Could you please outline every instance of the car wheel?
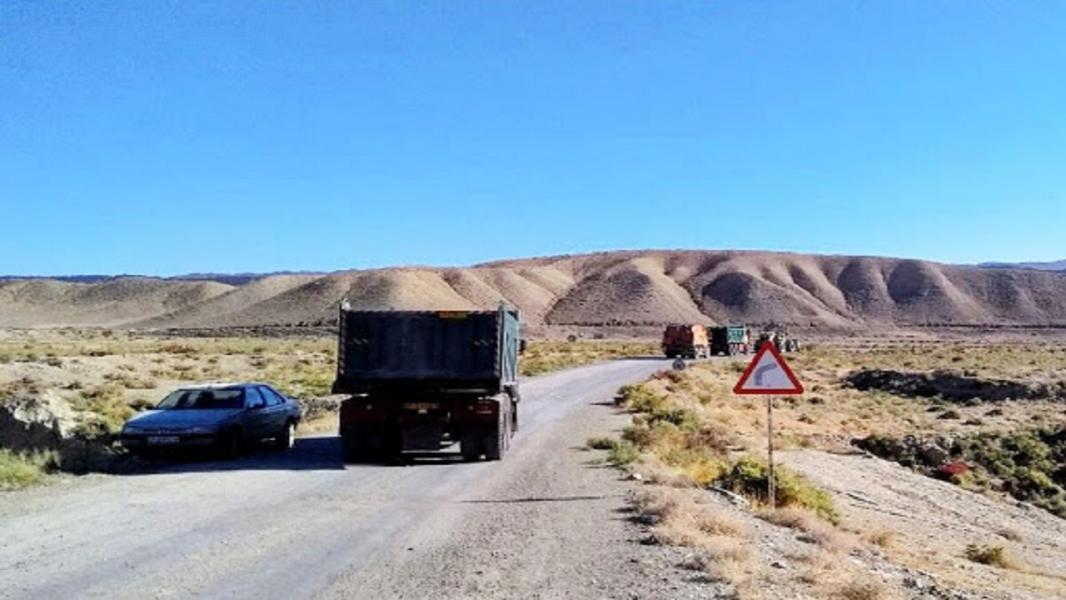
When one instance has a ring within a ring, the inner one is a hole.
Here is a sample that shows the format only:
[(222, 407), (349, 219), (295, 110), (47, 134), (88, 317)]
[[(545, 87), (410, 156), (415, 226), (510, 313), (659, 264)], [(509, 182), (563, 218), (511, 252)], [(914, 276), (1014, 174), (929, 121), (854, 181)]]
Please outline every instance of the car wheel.
[(286, 450), (290, 449), (294, 446), (295, 438), (295, 425), (292, 421), (288, 421), (280, 434), (274, 438), (275, 447), (280, 450)]

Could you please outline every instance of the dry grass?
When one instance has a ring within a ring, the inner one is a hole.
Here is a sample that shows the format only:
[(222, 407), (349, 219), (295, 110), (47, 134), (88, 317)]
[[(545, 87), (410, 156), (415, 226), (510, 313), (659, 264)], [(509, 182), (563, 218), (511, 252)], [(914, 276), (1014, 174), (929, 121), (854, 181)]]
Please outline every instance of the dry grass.
[(857, 544), (846, 533), (813, 516), (810, 511), (794, 506), (781, 508), (760, 510), (757, 515), (764, 520), (773, 524), (797, 530), (802, 532), (800, 540), (815, 544), (829, 552), (838, 553), (850, 551)]
[(308, 398), (328, 394), (333, 380), (335, 365), (335, 339), (322, 337), (193, 337), (183, 338), (151, 336), (132, 332), (83, 330), (21, 331), (0, 330), (0, 354), (8, 359), (0, 365), (0, 398), (18, 393), (34, 396), (49, 390), (75, 410), (79, 422), (78, 431), (93, 438), (114, 433), (129, 416), (156, 403), (170, 390), (190, 382), (217, 381), (265, 381), (298, 398)]
[[(862, 367), (924, 372), (951, 368), (969, 377), (1048, 383), (1054, 390), (1066, 370), (1066, 349), (1058, 347), (1007, 346), (945, 343), (941, 345), (876, 347), (850, 352), (819, 346), (787, 357), (806, 385), (808, 394), (777, 401), (774, 414), (777, 447), (853, 451), (850, 440), (876, 434), (896, 436), (948, 434), (957, 439), (970, 432), (1014, 432), (1040, 422), (1052, 426), (1066, 424), (1061, 404), (1051, 400), (1004, 401), (994, 403), (950, 404), (938, 398), (901, 397), (886, 392), (857, 390), (844, 383), (844, 376)], [(684, 371), (663, 373), (642, 384), (624, 389), (622, 396), (636, 413), (634, 424), (624, 435), (643, 450), (637, 468), (650, 481), (684, 492), (719, 481), (739, 453), (752, 452), (758, 457), (765, 447), (766, 418), (765, 403), (736, 397), (731, 391), (743, 361), (711, 361), (697, 364)], [(798, 531), (796, 538), (810, 543), (810, 552), (795, 562), (804, 572), (797, 584), (817, 591), (815, 597), (862, 598), (896, 597), (898, 591), (845, 558), (854, 552), (868, 553), (913, 566), (906, 554), (914, 539), (888, 522), (871, 525), (850, 522), (835, 528), (805, 510), (791, 507), (770, 511), (756, 501), (758, 515), (769, 523)], [(970, 558), (1001, 565), (1020, 589), (1044, 589), (1047, 582), (1020, 583), (1017, 578), (1036, 577), (1005, 550), (1001, 554), (971, 551)], [(939, 555), (917, 566), (945, 577), (954, 577), (959, 547), (949, 551), (955, 556)], [(659, 530), (660, 534), (692, 544), (696, 540), (674, 532)], [(995, 535), (1014, 542), (1018, 533), (1004, 529)], [(958, 419), (938, 419), (947, 409), (957, 412)]]
[(889, 529), (885, 529), (881, 528), (866, 532), (863, 537), (867, 542), (887, 550), (895, 547), (897, 542), (897, 533)]
[(647, 342), (585, 341), (566, 342), (562, 341), (530, 341), (520, 361), (520, 368), (522, 375), (531, 376), (606, 360), (628, 357), (657, 355), (659, 350), (656, 344)]
[(835, 591), (833, 596), (845, 600), (880, 600), (888, 597), (888, 591), (885, 585), (881, 582), (868, 580), (860, 580), (856, 579), (839, 586)]
[(52, 453), (43, 452), (29, 453), (18, 453), (0, 448), (0, 491), (5, 491), (18, 489), (39, 483), (44, 480), (49, 470), (57, 464), (57, 457)]
[[(972, 377), (1009, 379), (1053, 383), (1066, 380), (1066, 348), (1052, 347), (1037, 349), (1022, 345), (971, 345), (947, 343), (931, 347), (898, 346), (849, 351), (827, 346), (813, 346), (787, 358), (809, 391), (803, 396), (781, 399), (775, 405), (775, 428), (779, 447), (840, 449), (853, 438), (876, 434), (902, 436), (916, 433), (998, 431), (1009, 431), (1044, 421), (1063, 421), (1061, 407), (1053, 401), (1011, 401), (992, 405), (945, 406), (936, 399), (906, 398), (879, 391), (860, 391), (845, 385), (842, 378), (859, 368), (886, 369), (925, 372), (950, 368)], [(722, 425), (755, 447), (765, 445), (765, 403), (736, 397), (730, 392), (743, 362), (712, 361), (650, 384), (651, 394), (671, 394), (675, 401), (701, 413), (709, 421)], [(938, 419), (947, 410), (953, 410), (958, 419)]]
[(1011, 555), (1004, 546), (993, 544), (970, 544), (965, 548), (964, 555), (968, 560), (981, 564), (993, 566), (1004, 569), (1020, 570), (1021, 566), (1018, 560)]
[(655, 488), (638, 498), (638, 507), (644, 517), (652, 524), (651, 531), (655, 539), (661, 543), (690, 547), (698, 551), (696, 558), (697, 564), (709, 577), (731, 583), (739, 588), (748, 585), (757, 572), (758, 568), (753, 549), (753, 542), (749, 530), (738, 520), (724, 512), (720, 507), (696, 502), (698, 491), (666, 488)]

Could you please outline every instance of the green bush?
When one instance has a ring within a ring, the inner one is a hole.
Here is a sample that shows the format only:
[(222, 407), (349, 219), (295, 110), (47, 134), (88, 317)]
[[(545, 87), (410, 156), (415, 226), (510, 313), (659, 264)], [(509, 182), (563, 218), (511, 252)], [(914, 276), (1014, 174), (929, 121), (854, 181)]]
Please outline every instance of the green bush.
[(623, 440), (616, 443), (608, 452), (608, 461), (616, 466), (624, 466), (634, 462), (639, 458), (639, 453), (636, 447), (627, 441)]
[(102, 437), (119, 431), (126, 420), (130, 418), (135, 412), (126, 400), (124, 390), (113, 384), (107, 384), (83, 392), (81, 396), (72, 402), (73, 408), (81, 413), (81, 422), (76, 431), (80, 435), (92, 438)]
[(616, 466), (624, 466), (636, 461), (639, 456), (638, 449), (630, 442), (626, 440), (618, 440), (608, 437), (595, 437), (587, 440), (586, 445), (589, 449), (608, 450), (607, 460), (612, 464)]
[(624, 385), (619, 392), (622, 404), (633, 412), (646, 413), (650, 414), (663, 411), (668, 410), (667, 402), (667, 398), (650, 390), (648, 386), (641, 384)]
[[(828, 492), (818, 487), (804, 478), (781, 466), (775, 466), (775, 493), (777, 507), (798, 506), (811, 511), (821, 518), (834, 524), (840, 523), (840, 516)], [(767, 464), (759, 459), (751, 456), (746, 456), (735, 461), (730, 468), (714, 482), (718, 486), (755, 499), (761, 502), (768, 502), (769, 469)]]
[[(951, 450), (952, 459), (969, 466), (969, 473), (963, 477), (951, 477), (951, 481), (973, 490), (997, 489), (1008, 493), (1017, 499), (1029, 502), (1066, 519), (1066, 430), (1060, 427), (1031, 429), (1006, 433), (998, 432), (983, 432), (957, 437)], [(877, 455), (916, 469), (928, 475), (938, 476), (938, 465), (927, 464), (918, 453), (919, 444), (904, 444), (896, 438), (871, 436), (859, 442), (860, 446)]]
[(45, 476), (48, 470), (56, 466), (56, 459), (54, 453), (16, 453), (6, 449), (0, 449), (0, 489), (5, 491), (23, 488), (40, 482)]
[(610, 450), (617, 444), (617, 440), (607, 437), (594, 437), (587, 440), (586, 445), (588, 448), (598, 450)]

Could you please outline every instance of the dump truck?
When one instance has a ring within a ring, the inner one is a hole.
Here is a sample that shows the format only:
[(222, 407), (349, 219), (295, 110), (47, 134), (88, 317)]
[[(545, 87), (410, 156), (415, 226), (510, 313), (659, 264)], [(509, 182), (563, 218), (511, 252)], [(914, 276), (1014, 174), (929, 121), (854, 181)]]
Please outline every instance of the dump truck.
[(748, 354), (751, 349), (751, 344), (749, 328), (743, 325), (737, 326), (722, 326), (709, 328), (710, 348), (711, 355), (720, 355), (733, 356), (739, 354)]
[(667, 358), (704, 358), (709, 356), (710, 348), (706, 326), (695, 324), (671, 324), (664, 329), (662, 340), (662, 349)]
[(349, 396), (341, 403), (339, 428), (345, 460), (352, 462), (390, 461), (407, 452), (437, 452), (457, 443), (464, 460), (499, 460), (506, 454), (517, 427), (519, 402), (518, 362), (521, 344), (519, 311), (502, 305), (495, 311), (353, 311), (347, 303), (342, 303), (339, 318), (337, 373), (332, 392)]

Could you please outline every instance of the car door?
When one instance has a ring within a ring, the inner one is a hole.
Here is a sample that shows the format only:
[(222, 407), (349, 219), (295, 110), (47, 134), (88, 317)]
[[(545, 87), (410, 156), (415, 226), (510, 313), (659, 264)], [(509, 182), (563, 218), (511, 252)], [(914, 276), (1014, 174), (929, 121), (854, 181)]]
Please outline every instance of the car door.
[(244, 421), (248, 437), (255, 439), (265, 437), (273, 433), (270, 429), (270, 423), (271, 417), (266, 400), (256, 386), (249, 386), (245, 390), (246, 411)]
[(269, 428), (275, 433), (283, 431), (287, 421), (288, 414), (284, 399), (269, 386), (259, 386), (260, 391), (267, 403), (267, 410), (270, 416)]

